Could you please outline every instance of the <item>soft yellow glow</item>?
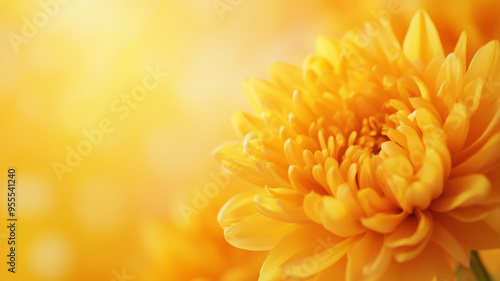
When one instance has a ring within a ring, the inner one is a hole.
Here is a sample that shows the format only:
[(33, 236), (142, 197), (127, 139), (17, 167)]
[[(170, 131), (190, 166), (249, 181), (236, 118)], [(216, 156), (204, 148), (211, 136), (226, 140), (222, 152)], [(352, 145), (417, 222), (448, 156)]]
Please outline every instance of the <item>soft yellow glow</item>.
[[(282, 60), (299, 64), (314, 48), (314, 40), (319, 35), (340, 36), (345, 30), (353, 28), (363, 29), (363, 22), (375, 20), (370, 12), (388, 10), (387, 1), (356, 0), (352, 1), (287, 1), (245, 0), (221, 16), (214, 8), (213, 1), (98, 1), (25, 0), (0, 2), (0, 128), (0, 178), (5, 179), (7, 167), (14, 166), (18, 169), (19, 269), (15, 280), (110, 280), (123, 269), (138, 280), (244, 280), (256, 280), (264, 256), (259, 253), (248, 253), (227, 245), (216, 222), (217, 211), (230, 196), (249, 187), (249, 183), (233, 178), (187, 222), (179, 209), (180, 204), (192, 205), (196, 191), (215, 181), (211, 176), (222, 168), (209, 154), (222, 141), (236, 138), (229, 121), (234, 108), (250, 109), (242, 93), (241, 81), (246, 77), (265, 77), (269, 62)], [(497, 1), (476, 1), (472, 4), (445, 0), (446, 13), (432, 1), (400, 0), (404, 9), (390, 17), (398, 36), (404, 36), (403, 29), (416, 9), (423, 7), (428, 9), (442, 35), (444, 51), (450, 51), (462, 29), (467, 28), (469, 39), (468, 54), (500, 33), (500, 25), (496, 19)], [(139, 101), (130, 100), (135, 89), (143, 85), (149, 69), (158, 67), (168, 74)], [(0, 194), (0, 227), (5, 223), (6, 186), (2, 183)], [(5, 227), (0, 229), (0, 258), (7, 250)], [(199, 259), (200, 248), (218, 258)], [(98, 129), (103, 136), (91, 140), (84, 132), (94, 132)], [(5, 269), (0, 269), (0, 281), (9, 276)], [(80, 155), (86, 148), (92, 150), (86, 155)]]

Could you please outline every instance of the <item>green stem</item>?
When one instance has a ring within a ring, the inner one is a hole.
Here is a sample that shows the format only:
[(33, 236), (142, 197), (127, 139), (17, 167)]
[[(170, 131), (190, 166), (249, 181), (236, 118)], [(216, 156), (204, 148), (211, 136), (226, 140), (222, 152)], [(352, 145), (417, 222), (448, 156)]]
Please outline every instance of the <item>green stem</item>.
[(477, 281), (492, 281), (492, 279), (483, 265), (477, 252), (477, 251), (473, 250), (471, 253), (470, 267)]

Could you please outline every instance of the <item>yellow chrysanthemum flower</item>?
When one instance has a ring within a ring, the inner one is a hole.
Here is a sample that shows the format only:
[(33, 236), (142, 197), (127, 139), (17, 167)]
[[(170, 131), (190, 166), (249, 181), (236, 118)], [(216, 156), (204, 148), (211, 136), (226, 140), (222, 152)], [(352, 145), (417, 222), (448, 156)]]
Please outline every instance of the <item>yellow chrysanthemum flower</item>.
[(233, 123), (244, 141), (224, 145), (214, 153), (226, 168), (258, 186), (257, 190), (250, 190), (231, 199), (219, 213), (219, 223), (224, 227), (226, 240), (234, 246), (245, 249), (270, 252), (261, 270), (260, 280), (454, 280), (454, 268), (459, 264), (468, 268), (472, 250), (500, 248), (500, 231), (488, 215), (500, 205), (500, 50), (499, 41), (492, 41), (478, 50), (468, 66), (466, 62), (466, 33), (461, 35), (453, 52), (445, 57), (437, 30), (425, 11), (417, 11), (401, 46), (389, 25), (378, 28), (368, 26), (369, 40), (359, 41), (359, 34), (350, 31), (340, 40), (322, 37), (318, 39), (316, 54), (306, 60), (303, 69), (282, 62), (271, 65), (271, 81), (252, 79), (245, 81), (245, 90), (255, 110), (255, 115), (239, 112), (234, 116)]

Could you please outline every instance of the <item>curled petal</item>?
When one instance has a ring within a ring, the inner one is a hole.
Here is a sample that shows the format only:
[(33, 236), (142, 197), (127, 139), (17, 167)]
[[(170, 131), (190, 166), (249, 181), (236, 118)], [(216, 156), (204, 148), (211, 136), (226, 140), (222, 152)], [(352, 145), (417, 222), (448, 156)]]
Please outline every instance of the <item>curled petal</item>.
[(221, 209), (218, 215), (218, 222), (223, 228), (227, 228), (233, 224), (237, 223), (254, 214), (256, 210), (253, 205), (254, 198), (258, 191), (249, 191), (247, 192), (241, 193), (233, 197), (229, 200), (226, 203)]
[(472, 174), (477, 173), (485, 173), (492, 169), (500, 162), (500, 149), (498, 149), (500, 146), (500, 133), (497, 133), (489, 139), (484, 145), (481, 149), (471, 156), (466, 160), (457, 166), (452, 169), (450, 177), (456, 177), (462, 175)]
[(371, 217), (367, 218), (362, 218), (361, 221), (364, 226), (374, 231), (381, 233), (392, 233), (399, 225), (401, 223), (407, 218), (408, 214), (405, 212), (400, 212), (399, 214), (389, 213), (378, 213)]
[(444, 190), (441, 196), (432, 202), (431, 209), (440, 212), (445, 212), (456, 208), (470, 206), (479, 203), (488, 196), (491, 188), (489, 180), (483, 175), (479, 174), (450, 179), (446, 182)]
[(485, 220), (474, 222), (466, 222), (460, 221), (444, 213), (434, 213), (433, 216), (436, 223), (441, 225), (447, 229), (451, 233), (453, 233), (457, 240), (468, 250), (480, 250), (491, 249), (500, 247), (500, 241), (499, 237), (500, 233), (500, 229), (497, 229)]
[(267, 251), (272, 249), (282, 238), (286, 234), (293, 230), (297, 225), (293, 223), (284, 222), (271, 218), (259, 213), (255, 213), (241, 221), (233, 224), (225, 229), (224, 234), (226, 240), (233, 246), (243, 249), (255, 251)]
[(322, 204), (319, 205), (319, 210), (318, 214), (321, 221), (325, 228), (330, 231), (334, 234), (343, 237), (347, 237), (362, 233), (366, 231), (366, 230), (361, 224), (358, 218), (354, 217), (344, 202), (332, 197), (324, 196), (322, 199)]
[(301, 279), (310, 277), (328, 268), (340, 260), (345, 255), (352, 245), (352, 241), (355, 237), (350, 237), (339, 243), (326, 248), (321, 248), (319, 244), (315, 250), (313, 255), (297, 260), (293, 260), (287, 263), (282, 266), (283, 273), (287, 276)]
[(392, 259), (392, 249), (385, 246), (384, 243), (384, 239), (382, 235), (371, 232), (367, 232), (354, 246), (352, 250), (348, 254), (348, 262), (346, 272), (346, 280), (350, 281), (361, 280), (377, 280), (377, 277), (383, 275), (390, 264)]
[(408, 218), (402, 223), (398, 227), (394, 232), (387, 237), (386, 241), (386, 245), (393, 248), (397, 247), (406, 246), (411, 246), (423, 241), (426, 236), (428, 236), (432, 229), (432, 218), (431, 214), (427, 211), (421, 211), (417, 210), (416, 215)]
[(255, 208), (262, 213), (267, 216), (282, 221), (297, 223), (307, 223), (310, 221), (307, 217), (302, 207), (302, 200), (293, 198), (292, 199), (278, 198), (272, 195), (267, 192), (261, 192), (256, 194), (254, 198)]
[[(291, 231), (287, 234), (283, 236), (281, 240), (269, 254), (263, 264), (260, 276), (258, 281), (271, 281), (284, 279), (287, 276), (282, 271), (281, 266), (291, 259), (294, 258), (299, 259), (314, 255), (314, 251), (328, 248), (338, 243), (342, 240), (329, 233), (321, 226), (307, 225), (301, 225)], [(301, 247), (297, 247), (297, 245), (301, 245)]]

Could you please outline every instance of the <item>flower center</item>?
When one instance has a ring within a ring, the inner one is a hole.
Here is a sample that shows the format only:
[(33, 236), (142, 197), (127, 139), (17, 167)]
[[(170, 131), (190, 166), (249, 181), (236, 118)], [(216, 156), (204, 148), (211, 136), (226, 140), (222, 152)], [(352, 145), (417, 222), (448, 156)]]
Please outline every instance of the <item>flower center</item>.
[(347, 143), (346, 150), (341, 160), (350, 159), (352, 163), (359, 163), (366, 157), (371, 157), (375, 155), (378, 155), (381, 150), (382, 143), (388, 141), (387, 132), (389, 126), (381, 122), (375, 117), (364, 118), (357, 130), (355, 129), (350, 132), (347, 137)]

